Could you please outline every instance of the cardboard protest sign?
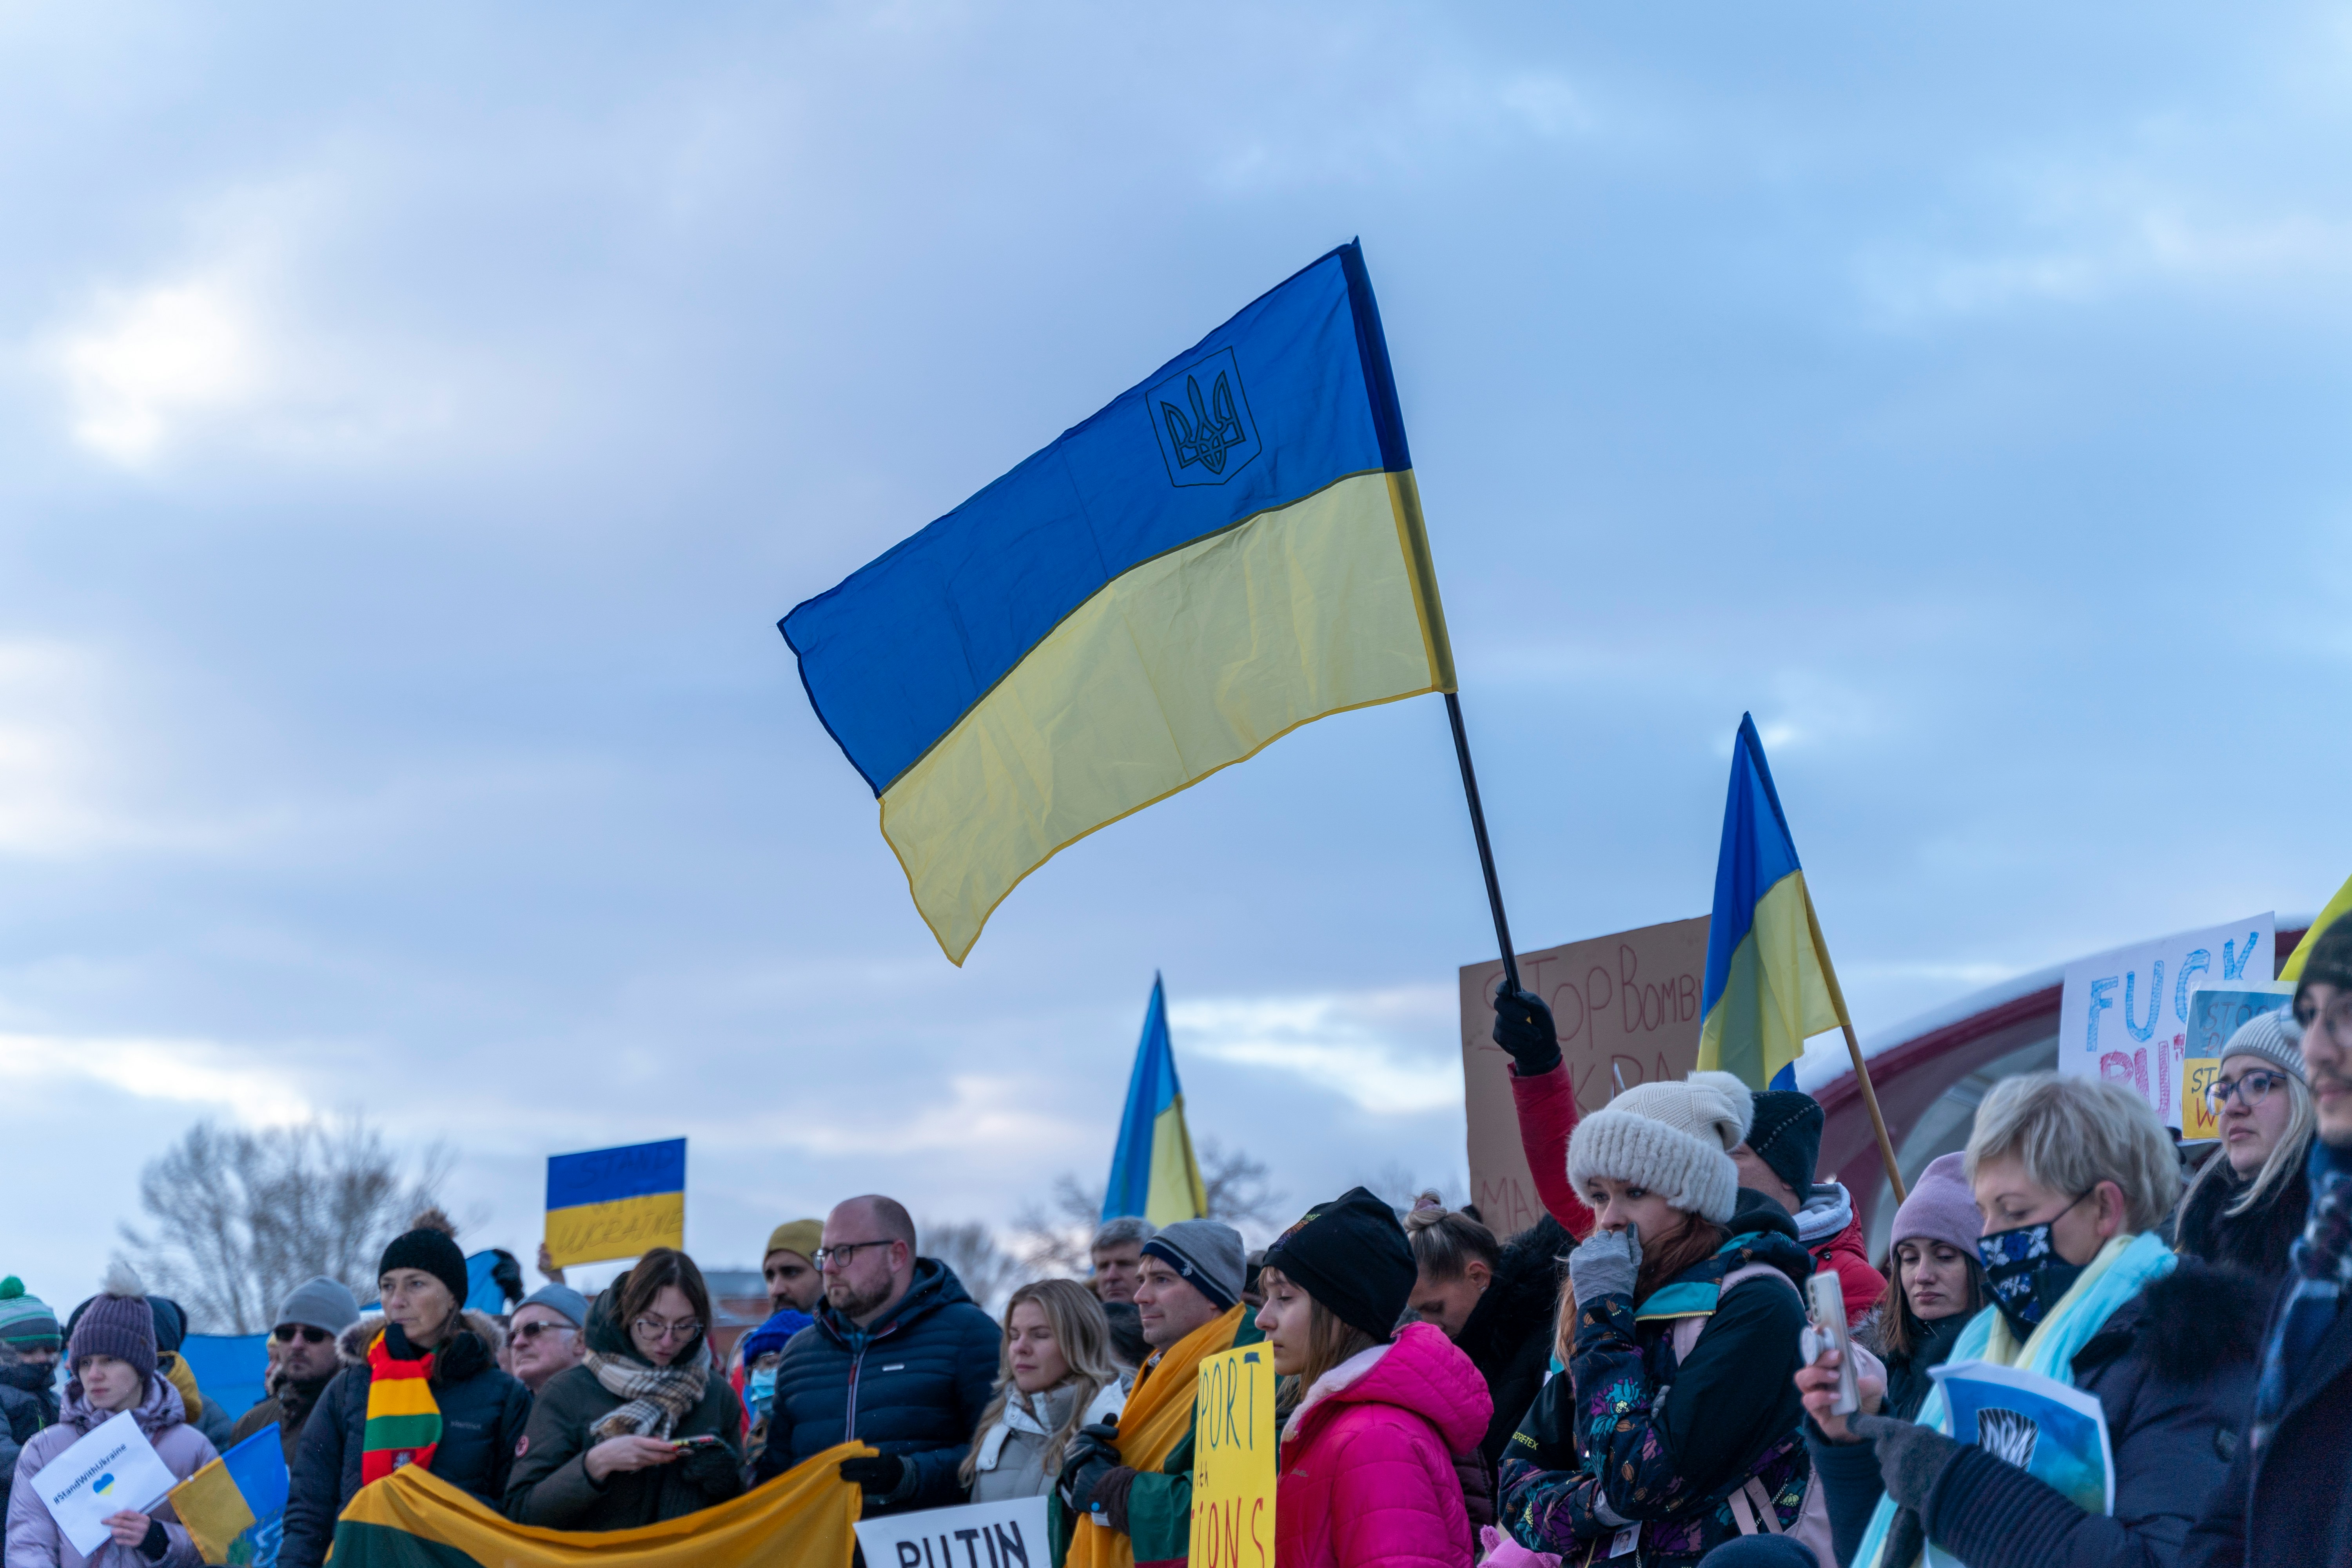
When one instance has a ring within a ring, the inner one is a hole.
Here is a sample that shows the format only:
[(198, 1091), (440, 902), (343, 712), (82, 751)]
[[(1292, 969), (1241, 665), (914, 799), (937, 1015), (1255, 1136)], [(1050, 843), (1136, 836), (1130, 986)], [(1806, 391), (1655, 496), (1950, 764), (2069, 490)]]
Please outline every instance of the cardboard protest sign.
[(1046, 1500), (1043, 1495), (1013, 1500), (906, 1512), (858, 1522), (854, 1526), (868, 1568), (1051, 1568), (1052, 1557), (1046, 1532)]
[(2105, 1079), (2133, 1087), (2168, 1125), (2180, 1127), (2191, 987), (2268, 984), (2274, 975), (2274, 916), (2267, 912), (2238, 921), (2123, 948), (2069, 964), (2063, 974), (2057, 1066), (2062, 1073)]
[[(1580, 1112), (1591, 1113), (1613, 1097), (1621, 1075), (1624, 1085), (1686, 1077), (1696, 1065), (1709, 918), (1703, 916), (1570, 943), (1517, 957), (1522, 984), (1549, 1005)], [(1496, 1236), (1510, 1236), (1536, 1223), (1543, 1215), (1520, 1144), (1509, 1079), (1510, 1058), (1492, 1043), (1493, 1002), (1504, 973), (1499, 958), (1460, 970), (1463, 1048), (1472, 1198)]]
[(1197, 1376), (1194, 1423), (1195, 1447), (1189, 1558), (1194, 1568), (1271, 1568), (1274, 1552), (1278, 1431), (1275, 1421), (1276, 1377), (1270, 1348), (1257, 1343), (1203, 1358)]
[(2180, 1125), (2184, 1141), (2211, 1140), (2220, 1136), (2218, 1119), (2205, 1098), (2219, 1070), (2221, 1052), (2233, 1034), (2254, 1017), (2292, 1005), (2293, 984), (2271, 982), (2241, 988), (2200, 988), (2190, 991), (2184, 1069), (2181, 1082)]
[[(51, 1460), (30, 1483), (63, 1533), (83, 1557), (92, 1556), (111, 1535), (103, 1521), (121, 1511), (145, 1512), (155, 1507), (172, 1489), (176, 1480), (140, 1429), (132, 1415), (126, 1411), (110, 1417)], [(16, 1485), (27, 1484), (20, 1474)]]
[(639, 1257), (655, 1247), (682, 1248), (687, 1140), (682, 1139), (550, 1157), (548, 1167), (546, 1242), (553, 1262), (559, 1268), (575, 1264)]

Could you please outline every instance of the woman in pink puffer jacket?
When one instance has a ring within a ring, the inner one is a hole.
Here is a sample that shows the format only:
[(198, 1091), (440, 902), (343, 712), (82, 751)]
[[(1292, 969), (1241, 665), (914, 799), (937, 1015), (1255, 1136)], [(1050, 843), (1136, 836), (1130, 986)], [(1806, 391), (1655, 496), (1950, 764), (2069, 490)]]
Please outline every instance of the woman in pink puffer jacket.
[(1491, 1418), (1491, 1399), (1483, 1375), (1438, 1328), (1418, 1321), (1391, 1335), (1406, 1309), (1417, 1272), (1403, 1233), (1388, 1204), (1360, 1187), (1308, 1213), (1267, 1251), (1260, 1280), (1266, 1300), (1258, 1316), (1278, 1374), (1297, 1377), (1307, 1392), (1282, 1432), (1276, 1513), (1277, 1568), (1354, 1568), (1376, 1563), (1411, 1568), (1471, 1568), (1475, 1549), (1454, 1458), (1475, 1450)]

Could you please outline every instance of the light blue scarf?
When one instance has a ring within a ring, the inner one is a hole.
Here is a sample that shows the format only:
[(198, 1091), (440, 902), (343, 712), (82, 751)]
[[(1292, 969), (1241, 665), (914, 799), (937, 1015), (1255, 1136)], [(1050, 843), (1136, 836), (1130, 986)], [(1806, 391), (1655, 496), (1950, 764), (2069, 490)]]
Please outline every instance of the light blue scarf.
[[(1948, 1363), (1982, 1359), (2029, 1370), (2073, 1387), (2072, 1361), (2113, 1312), (2177, 1265), (2177, 1257), (2153, 1232), (2135, 1236), (2111, 1237), (2074, 1285), (2021, 1347), (2017, 1344), (1998, 1308), (1987, 1307), (1963, 1331), (1949, 1355)], [(1897, 1509), (1892, 1499), (1882, 1495), (1852, 1568), (1910, 1568), (1881, 1563)], [(1949, 1437), (1951, 1425), (1944, 1389), (1939, 1382), (1930, 1392), (1916, 1419)]]

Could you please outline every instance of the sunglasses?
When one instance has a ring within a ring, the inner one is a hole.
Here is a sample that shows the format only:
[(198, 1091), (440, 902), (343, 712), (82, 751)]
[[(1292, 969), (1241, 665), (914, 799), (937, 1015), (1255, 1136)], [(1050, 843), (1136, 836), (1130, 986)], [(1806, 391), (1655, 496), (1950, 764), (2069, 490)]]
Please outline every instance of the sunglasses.
[(324, 1344), (335, 1337), (332, 1332), (311, 1325), (295, 1324), (280, 1324), (274, 1331), (274, 1337), (279, 1343), (290, 1343), (299, 1336), (304, 1342), (313, 1345)]
[(512, 1328), (510, 1336), (517, 1342), (528, 1343), (545, 1334), (577, 1332), (570, 1323), (538, 1320)]

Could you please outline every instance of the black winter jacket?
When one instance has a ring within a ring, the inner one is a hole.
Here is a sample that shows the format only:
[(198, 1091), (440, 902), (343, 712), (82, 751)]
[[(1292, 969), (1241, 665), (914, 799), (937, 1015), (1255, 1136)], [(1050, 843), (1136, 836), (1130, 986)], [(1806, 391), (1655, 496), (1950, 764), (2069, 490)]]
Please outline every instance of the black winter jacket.
[(818, 1305), (815, 1322), (789, 1340), (780, 1360), (767, 1446), (755, 1468), (761, 1482), (834, 1446), (855, 1439), (906, 1460), (907, 1477), (888, 1498), (867, 1500), (865, 1516), (959, 1503), (965, 1493), (956, 1473), (994, 1387), (1003, 1333), (995, 1321), (971, 1301), (953, 1272), (936, 1258), (918, 1258), (911, 1285), (899, 1303), (862, 1335), (827, 1302)]
[(2225, 1212), (2247, 1188), (2229, 1166), (2222, 1152), (2209, 1157), (2222, 1168), (2197, 1181), (2175, 1217), (2176, 1249), (2216, 1265), (2235, 1267), (2275, 1284), (2284, 1279), (2289, 1267), (2288, 1249), (2303, 1230), (2310, 1204), (2309, 1178), (2300, 1163), (2267, 1201), (2237, 1216)]
[(0, 1345), (0, 1510), (5, 1510), (11, 1493), (14, 1474), (23, 1444), (59, 1418), (59, 1404), (54, 1381), (55, 1370), (21, 1360)]
[(1559, 1222), (1549, 1215), (1506, 1243), (1491, 1282), (1466, 1320), (1455, 1342), (1486, 1380), (1495, 1411), (1479, 1449), (1492, 1479), (1517, 1428), (1542, 1388), (1552, 1349), (1559, 1296), (1567, 1273), (1560, 1261), (1577, 1244)]
[(2352, 1568), (2352, 1310), (2341, 1309), (2297, 1378), (2278, 1425), (2259, 1457), (2242, 1443), (2221, 1487), (2215, 1491), (2191, 1534), (2182, 1561), (2186, 1568)]
[[(612, 1474), (600, 1483), (589, 1477), (584, 1463), (586, 1452), (602, 1440), (591, 1429), (626, 1401), (606, 1390), (591, 1368), (581, 1364), (559, 1373), (541, 1388), (509, 1477), (503, 1511), (519, 1523), (566, 1531), (596, 1531), (639, 1527), (695, 1512), (740, 1494), (741, 1405), (725, 1376), (714, 1369), (708, 1377), (702, 1397), (667, 1436), (680, 1439), (710, 1435), (722, 1440), (716, 1450), (691, 1452), (667, 1465)], [(590, 1350), (645, 1364), (613, 1318), (615, 1283), (593, 1303), (587, 1332)], [(677, 1359), (707, 1358), (706, 1341), (698, 1335)]]
[[(1931, 1541), (1973, 1568), (2174, 1568), (2202, 1504), (2222, 1480), (2240, 1443), (2251, 1402), (2266, 1289), (2250, 1276), (2187, 1259), (2115, 1310), (2073, 1360), (2074, 1385), (2099, 1398), (2109, 1431), (2116, 1473), (2114, 1513), (2088, 1515), (2043, 1482), (1971, 1447), (1961, 1449), (1936, 1483), (1922, 1521)], [(1830, 1445), (1813, 1441), (1841, 1561), (1849, 1561), (1884, 1489), (1872, 1444)]]
[[(296, 1463), (291, 1470), (278, 1560), (279, 1568), (320, 1568), (332, 1542), (337, 1518), (361, 1488), (363, 1430), (372, 1374), (365, 1360), (366, 1346), (380, 1329), (396, 1357), (408, 1348), (404, 1335), (380, 1317), (369, 1315), (345, 1331), (340, 1347), (347, 1365), (331, 1380), (303, 1429)], [(530, 1413), (531, 1395), (523, 1384), (496, 1365), (495, 1348), (504, 1338), (494, 1322), (478, 1312), (466, 1311), (462, 1330), (442, 1348), (430, 1384), (444, 1425), (430, 1467), (431, 1473), (499, 1508), (506, 1492), (509, 1467)]]

